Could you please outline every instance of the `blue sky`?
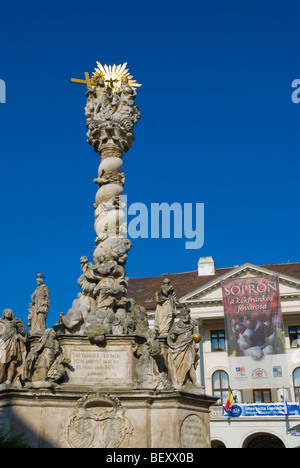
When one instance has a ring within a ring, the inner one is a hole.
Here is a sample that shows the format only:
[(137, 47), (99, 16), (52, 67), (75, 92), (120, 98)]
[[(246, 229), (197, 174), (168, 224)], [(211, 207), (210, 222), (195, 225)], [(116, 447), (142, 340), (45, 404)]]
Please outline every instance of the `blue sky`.
[(0, 78), (6, 82), (7, 102), (0, 105), (0, 144), (1, 166), (0, 202), (1, 214), (0, 254), (2, 262), (1, 277), (0, 311), (8, 307), (26, 321), (30, 296), (35, 287), (36, 272), (42, 272), (50, 289), (51, 303), (47, 324), (51, 326), (58, 318), (60, 312), (67, 312), (78, 292), (77, 279), (81, 273), (79, 259), (84, 254), (91, 258), (95, 239), (93, 206), (96, 188), (93, 182), (100, 159), (86, 142), (84, 86), (69, 83), (71, 77), (82, 78), (85, 71), (92, 73), (97, 61), (109, 64), (127, 62), (133, 75), (143, 86), (138, 91), (136, 102), (143, 116), (135, 128), (136, 142), (124, 157), (125, 191), (129, 203), (205, 203), (205, 242), (200, 250), (185, 250), (185, 239), (135, 239), (129, 255), (126, 271), (129, 277), (153, 276), (165, 273), (196, 270), (199, 256), (213, 256), (217, 268), (249, 262), (259, 264), (300, 261), (299, 232), (299, 148), (300, 106), (291, 102), (292, 81), (300, 77), (299, 53), (300, 49), (299, 15), (300, 5), (297, 0), (227, 1), (124, 1), (90, 3), (53, 0), (49, 2), (6, 2), (1, 7), (1, 43)]

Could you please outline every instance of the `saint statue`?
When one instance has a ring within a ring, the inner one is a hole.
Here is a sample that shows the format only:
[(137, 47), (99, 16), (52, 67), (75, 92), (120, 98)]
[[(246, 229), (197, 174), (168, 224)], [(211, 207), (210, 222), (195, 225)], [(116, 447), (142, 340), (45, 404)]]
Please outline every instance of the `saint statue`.
[(169, 331), (167, 339), (167, 343), (169, 347), (168, 356), (168, 368), (171, 375), (172, 384), (174, 388), (178, 389), (184, 386), (197, 386), (196, 374), (196, 370), (199, 358), (196, 343), (201, 339), (199, 334), (195, 334), (197, 326), (191, 319), (190, 314), (190, 310), (188, 307), (184, 307), (179, 314), (179, 320), (173, 324)]
[(52, 329), (47, 329), (39, 339), (32, 347), (26, 358), (22, 373), (22, 379), (27, 387), (31, 388), (33, 381), (37, 387), (49, 380), (48, 376), (48, 372), (55, 361), (57, 357), (61, 355), (59, 343), (56, 332)]
[(45, 324), (47, 316), (49, 309), (49, 290), (47, 286), (43, 283), (44, 276), (39, 273), (36, 281), (38, 285), (37, 289), (35, 290), (31, 297), (31, 302), (29, 306), (28, 326), (30, 327), (29, 335), (38, 334), (43, 334), (45, 331)]
[(23, 364), (25, 360), (26, 352), (27, 331), (25, 325), (21, 320), (16, 318), (14, 312), (10, 309), (5, 309), (0, 320), (0, 384), (12, 384), (17, 383), (17, 380), (21, 373)]
[(155, 323), (154, 327), (159, 336), (166, 336), (173, 321), (176, 313), (176, 297), (174, 287), (170, 284), (170, 280), (167, 278), (163, 280), (163, 283), (158, 292), (156, 292), (155, 297), (157, 304), (155, 319)]
[(135, 354), (139, 359), (136, 366), (137, 381), (135, 382), (136, 388), (141, 388), (157, 390), (170, 390), (171, 385), (167, 378), (166, 373), (167, 370), (164, 364), (162, 353), (161, 346), (157, 337), (155, 330), (148, 330), (147, 341), (139, 345), (136, 344), (133, 350)]

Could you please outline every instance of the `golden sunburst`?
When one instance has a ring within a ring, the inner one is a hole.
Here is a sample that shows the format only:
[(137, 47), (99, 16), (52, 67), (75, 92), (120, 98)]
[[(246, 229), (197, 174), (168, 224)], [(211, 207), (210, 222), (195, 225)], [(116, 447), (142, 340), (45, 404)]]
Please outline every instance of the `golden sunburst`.
[(91, 85), (95, 86), (97, 78), (102, 78), (106, 84), (110, 86), (113, 92), (114, 92), (120, 88), (123, 80), (127, 78), (129, 86), (133, 88), (139, 87), (143, 85), (136, 82), (130, 74), (128, 69), (126, 67), (127, 63), (122, 64), (118, 65), (103, 65), (99, 62), (95, 62), (97, 63), (97, 67), (91, 78)]

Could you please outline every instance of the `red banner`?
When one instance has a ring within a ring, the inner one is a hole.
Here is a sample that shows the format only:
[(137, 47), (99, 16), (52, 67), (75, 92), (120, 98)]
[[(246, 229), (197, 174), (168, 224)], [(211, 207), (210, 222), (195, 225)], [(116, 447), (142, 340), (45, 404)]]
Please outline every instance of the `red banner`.
[(278, 275), (242, 278), (238, 279), (231, 279), (222, 281), (222, 285), (225, 325), (229, 363), (231, 387), (236, 389), (243, 388), (266, 388), (288, 386), (289, 384), (286, 361), (285, 340), (280, 300)]

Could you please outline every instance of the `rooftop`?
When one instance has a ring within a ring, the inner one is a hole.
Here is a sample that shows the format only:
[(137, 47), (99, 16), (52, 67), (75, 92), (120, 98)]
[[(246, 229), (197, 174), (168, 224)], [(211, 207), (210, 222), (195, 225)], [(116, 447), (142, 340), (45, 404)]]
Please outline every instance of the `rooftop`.
[[(135, 299), (137, 303), (149, 310), (156, 309), (155, 292), (158, 291), (164, 279), (169, 278), (171, 283), (174, 287), (176, 292), (176, 296), (178, 299), (221, 276), (235, 269), (237, 265), (236, 266), (225, 268), (216, 268), (215, 275), (203, 276), (198, 276), (198, 270), (188, 272), (163, 274), (159, 276), (140, 278), (129, 278), (128, 291), (127, 296)], [(300, 280), (300, 262), (295, 263), (275, 264), (258, 265), (261, 267), (275, 272), (273, 273), (283, 274)]]

